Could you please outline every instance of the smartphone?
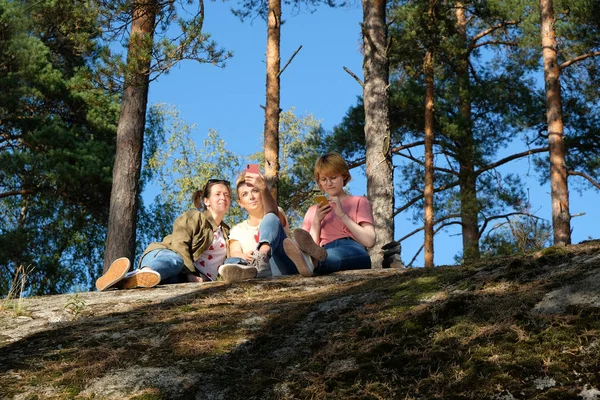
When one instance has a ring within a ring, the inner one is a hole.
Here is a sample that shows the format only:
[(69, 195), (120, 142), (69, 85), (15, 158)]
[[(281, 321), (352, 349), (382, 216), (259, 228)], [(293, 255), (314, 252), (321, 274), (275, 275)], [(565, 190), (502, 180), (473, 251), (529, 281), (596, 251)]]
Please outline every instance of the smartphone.
[(258, 164), (247, 164), (246, 168), (246, 172), (255, 174), (259, 174), (259, 169)]
[(315, 198), (320, 207), (322, 207), (329, 204), (327, 197), (322, 195), (317, 195), (316, 198)]

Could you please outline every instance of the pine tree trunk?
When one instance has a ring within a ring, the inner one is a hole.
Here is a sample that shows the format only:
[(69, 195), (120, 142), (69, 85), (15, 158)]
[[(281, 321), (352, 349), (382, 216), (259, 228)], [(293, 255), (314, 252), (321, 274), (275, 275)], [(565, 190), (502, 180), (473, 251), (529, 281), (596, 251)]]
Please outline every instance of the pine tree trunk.
[(462, 132), (457, 147), (457, 157), (460, 163), (459, 177), (460, 191), (463, 256), (464, 262), (470, 262), (480, 259), (479, 248), (478, 215), (479, 210), (477, 196), (475, 165), (475, 153), (471, 114), (469, 65), (469, 55), (466, 50), (467, 46), (467, 36), (466, 29), (467, 23), (463, 4), (458, 2), (455, 9), (456, 15), (457, 31), (463, 45), (462, 47), (465, 51), (456, 68), (459, 90), (459, 108)]
[(274, 199), (278, 198), (278, 190), (277, 185), (280, 167), (279, 158), (279, 129), (280, 107), (280, 80), (279, 76), (280, 64), (280, 44), (281, 0), (269, 0), (268, 29), (267, 45), (266, 66), (267, 70), (266, 79), (266, 97), (265, 118), (264, 141), (265, 175), (270, 186)]
[(112, 262), (119, 257), (126, 257), (133, 261), (135, 255), (136, 227), (139, 193), (139, 184), (142, 160), (145, 121), (149, 84), (149, 71), (156, 13), (155, 1), (145, 2), (137, 1), (134, 6), (127, 60), (127, 67), (117, 132), (116, 154), (113, 172), (113, 182), (111, 194), (109, 217), (104, 263), (105, 272)]
[(389, 80), (389, 63), (387, 50), (386, 0), (363, 0), (363, 24), (362, 28), (364, 52), (363, 66), (364, 80), (363, 96), (364, 100), (365, 122), (367, 192), (374, 214), (375, 232), (377, 237), (375, 246), (370, 251), (373, 267), (380, 268), (383, 260), (382, 246), (393, 241), (394, 237), (394, 199), (393, 172), (390, 141), (389, 108), (388, 84)]
[(427, 50), (425, 58), (424, 69), (426, 84), (425, 113), (424, 145), (425, 159), (424, 212), (424, 267), (434, 267), (434, 208), (433, 203), (434, 193), (433, 189), (434, 177), (434, 163), (433, 148), (434, 134), (433, 130), (434, 110), (434, 84), (433, 55), (432, 50)]
[(567, 171), (565, 159), (564, 126), (563, 126), (560, 81), (560, 72), (557, 60), (557, 46), (554, 29), (554, 13), (552, 0), (540, 0), (542, 49), (544, 68), (549, 148), (552, 214), (554, 245), (563, 245), (571, 243), (569, 196), (567, 180)]

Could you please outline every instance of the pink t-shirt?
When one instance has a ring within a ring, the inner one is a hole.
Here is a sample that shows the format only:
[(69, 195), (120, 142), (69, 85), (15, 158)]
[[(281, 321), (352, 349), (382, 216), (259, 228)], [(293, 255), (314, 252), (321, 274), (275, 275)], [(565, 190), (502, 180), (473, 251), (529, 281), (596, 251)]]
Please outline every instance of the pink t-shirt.
[[(374, 224), (372, 208), (367, 198), (362, 196), (351, 196), (342, 200), (342, 209), (346, 215), (359, 224), (363, 222)], [(322, 246), (335, 240), (346, 237), (351, 237), (356, 240), (354, 236), (341, 220), (337, 217), (332, 209), (324, 218), (321, 222), (320, 241), (319, 245)], [(302, 224), (303, 229), (310, 232), (311, 225), (318, 206), (315, 205), (310, 207), (307, 211)]]

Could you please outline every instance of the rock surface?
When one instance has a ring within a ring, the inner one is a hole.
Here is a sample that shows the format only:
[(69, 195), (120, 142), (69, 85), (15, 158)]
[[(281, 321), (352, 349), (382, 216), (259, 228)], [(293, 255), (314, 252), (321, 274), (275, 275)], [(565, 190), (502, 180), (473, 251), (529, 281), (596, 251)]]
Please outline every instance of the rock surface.
[[(434, 347), (423, 347), (422, 355), (441, 343), (440, 334), (446, 335), (465, 321), (459, 311), (467, 305), (494, 299), (490, 304), (512, 301), (521, 309), (506, 317), (508, 332), (517, 332), (522, 343), (532, 332), (519, 332), (520, 314), (538, 323), (548, 318), (571, 319), (578, 313), (595, 313), (600, 307), (600, 241), (594, 241), (569, 247), (567, 252), (541, 252), (534, 255), (493, 260), (466, 267), (445, 266), (431, 270), (384, 269), (353, 271), (311, 278), (280, 277), (227, 284), (222, 282), (165, 285), (150, 289), (120, 290), (25, 298), (18, 314), (10, 309), (0, 310), (0, 398), (22, 399), (87, 398), (102, 399), (143, 399), (322, 398), (387, 398), (385, 393), (420, 398), (423, 387), (397, 383), (416, 380), (402, 375), (402, 366), (414, 361), (400, 361), (394, 372), (376, 372), (400, 354), (410, 354), (409, 332), (421, 323)], [(579, 383), (540, 369), (539, 373), (508, 384), (486, 398), (529, 398), (514, 391), (515, 384), (526, 394), (537, 393), (538, 399), (560, 387), (578, 398), (597, 399), (598, 385), (580, 373)], [(578, 353), (582, 358), (598, 352), (600, 342), (588, 336)], [(496, 309), (484, 329), (504, 329)], [(465, 313), (479, 326), (485, 323), (474, 318), (482, 312)], [(466, 378), (479, 382), (475, 374), (461, 378), (457, 375), (450, 382)], [(478, 342), (468, 344), (464, 349), (473, 349)], [(473, 340), (473, 332), (460, 341)], [(585, 325), (590, 332), (600, 326)], [(600, 376), (597, 367), (589, 376)], [(433, 376), (425, 374), (422, 379), (430, 380)], [(383, 386), (373, 389), (377, 380)]]

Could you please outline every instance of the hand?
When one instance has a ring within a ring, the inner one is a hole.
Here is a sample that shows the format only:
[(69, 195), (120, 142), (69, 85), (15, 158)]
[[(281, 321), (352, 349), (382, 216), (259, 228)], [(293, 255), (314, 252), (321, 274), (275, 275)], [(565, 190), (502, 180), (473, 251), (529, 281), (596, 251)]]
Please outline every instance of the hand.
[(329, 212), (331, 212), (332, 206), (328, 203), (327, 205), (323, 206), (317, 206), (317, 208), (313, 222), (319, 223), (319, 227), (322, 221)]
[(330, 203), (333, 203), (334, 207), (333, 207), (335, 214), (338, 218), (342, 218), (345, 214), (342, 208), (342, 206), (341, 202), (337, 196), (334, 196), (330, 197)]
[(263, 175), (259, 173), (257, 174), (246, 172), (245, 175), (245, 183), (253, 186), (257, 188), (258, 190), (263, 191), (263, 190), (267, 189), (267, 185)]
[(242, 258), (247, 261), (250, 262), (252, 262), (253, 258), (253, 255), (254, 251), (252, 250), (249, 251), (244, 253), (243, 257)]

